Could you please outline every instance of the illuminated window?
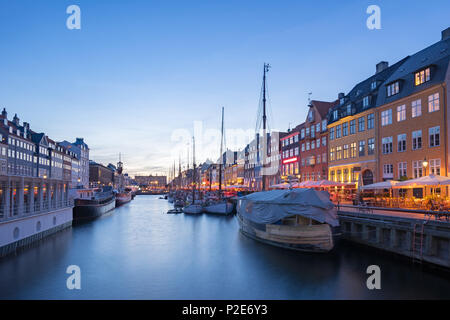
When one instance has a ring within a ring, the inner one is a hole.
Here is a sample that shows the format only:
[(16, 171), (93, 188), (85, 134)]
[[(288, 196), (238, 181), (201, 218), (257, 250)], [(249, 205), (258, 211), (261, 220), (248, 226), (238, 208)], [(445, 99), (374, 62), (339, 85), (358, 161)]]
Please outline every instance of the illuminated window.
[(342, 147), (340, 146), (338, 147), (336, 147), (336, 160), (341, 160), (342, 158)]
[(402, 105), (397, 107), (397, 120), (398, 122), (406, 120), (406, 105)]
[(352, 142), (354, 143), (351, 143), (350, 148), (350, 156), (351, 158), (355, 158), (356, 156), (356, 142)]
[(347, 144), (346, 143), (343, 147), (343, 157), (344, 159), (348, 159), (349, 157), (349, 145)]
[(428, 98), (428, 112), (434, 112), (439, 110), (440, 109), (439, 102), (439, 93), (437, 93), (430, 95)]
[(415, 85), (417, 86), (426, 82), (430, 80), (430, 68), (426, 68), (426, 69), (419, 71), (415, 73)]

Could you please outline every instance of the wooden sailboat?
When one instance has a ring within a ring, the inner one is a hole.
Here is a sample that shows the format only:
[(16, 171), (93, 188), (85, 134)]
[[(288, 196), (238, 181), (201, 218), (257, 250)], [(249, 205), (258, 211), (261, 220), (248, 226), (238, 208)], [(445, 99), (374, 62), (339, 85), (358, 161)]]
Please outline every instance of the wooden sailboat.
[[(333, 249), (335, 236), (338, 232), (339, 223), (333, 203), (329, 199), (329, 194), (324, 191), (317, 191), (313, 189), (302, 189), (266, 191), (266, 178), (262, 175), (262, 191), (238, 199), (237, 216), (240, 230), (243, 234), (253, 239), (275, 246), (296, 250), (312, 252), (327, 252)], [(263, 84), (263, 129), (262, 166), (265, 166), (266, 150), (266, 74), (269, 69), (269, 65), (264, 63)]]
[(219, 201), (207, 204), (204, 208), (205, 213), (213, 214), (226, 215), (233, 213), (234, 205), (226, 201), (222, 197), (222, 164), (224, 133), (224, 107), (222, 107), (221, 135), (220, 150), (219, 173)]

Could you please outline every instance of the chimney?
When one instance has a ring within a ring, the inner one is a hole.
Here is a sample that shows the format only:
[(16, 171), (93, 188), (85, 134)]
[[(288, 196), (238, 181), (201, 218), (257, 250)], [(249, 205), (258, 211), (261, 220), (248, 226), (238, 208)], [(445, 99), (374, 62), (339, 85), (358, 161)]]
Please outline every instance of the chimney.
[(13, 123), (17, 126), (19, 126), (20, 119), (18, 117), (16, 113), (13, 119)]
[(24, 131), (24, 137), (26, 138), (28, 134), (29, 128), (29, 123), (25, 122), (23, 123)]
[(344, 98), (345, 94), (343, 93), (339, 93), (338, 95), (338, 99)]
[(389, 63), (386, 61), (382, 61), (377, 64), (376, 65), (376, 74), (377, 74), (381, 72), (389, 67)]
[(6, 120), (7, 116), (6, 108), (3, 108), (2, 115)]
[(450, 27), (448, 27), (448, 28), (444, 30), (441, 32), (442, 38), (441, 40), (444, 41), (442, 40), (446, 40), (450, 38)]

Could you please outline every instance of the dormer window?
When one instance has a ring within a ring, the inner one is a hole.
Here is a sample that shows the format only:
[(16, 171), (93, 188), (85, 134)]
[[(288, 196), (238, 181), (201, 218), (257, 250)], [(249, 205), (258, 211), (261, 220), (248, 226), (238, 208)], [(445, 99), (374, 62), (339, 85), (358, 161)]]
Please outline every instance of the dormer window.
[(333, 113), (333, 120), (337, 120), (338, 118), (338, 110), (334, 110)]
[(13, 128), (11, 127), (9, 127), (9, 133), (13, 134), (11, 133), (13, 133)]
[(351, 105), (347, 105), (346, 108), (347, 117), (348, 116), (352, 115), (351, 114)]
[(375, 81), (374, 80), (371, 84), (371, 90), (375, 90), (377, 86), (377, 82)]
[(387, 86), (387, 96), (389, 97), (399, 93), (399, 82), (397, 81), (393, 83), (392, 83)]
[(363, 98), (363, 107), (365, 108), (369, 106), (369, 96), (367, 96)]
[(430, 80), (430, 68), (426, 68), (415, 73), (415, 85), (417, 86), (426, 82)]
[(343, 105), (345, 100), (343, 99), (345, 98), (340, 98), (340, 105)]

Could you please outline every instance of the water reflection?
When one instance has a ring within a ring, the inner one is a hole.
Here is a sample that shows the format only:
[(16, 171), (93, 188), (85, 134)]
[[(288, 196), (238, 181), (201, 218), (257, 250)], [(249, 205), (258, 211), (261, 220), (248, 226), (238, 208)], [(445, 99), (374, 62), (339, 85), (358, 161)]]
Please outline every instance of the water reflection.
[[(349, 299), (414, 298), (450, 298), (450, 282), (447, 275), (423, 271), (410, 263), (371, 249), (343, 243), (337, 250), (329, 254), (308, 254), (286, 250), (259, 243), (240, 234), (235, 217), (175, 215), (165, 214), (170, 207), (166, 200), (162, 200), (155, 196), (138, 196), (134, 201), (93, 222), (82, 224), (60, 233), (17, 255), (0, 261), (0, 298), (45, 299)], [(366, 267), (372, 264), (380, 265), (382, 272), (382, 291), (369, 291), (366, 286)], [(80, 265), (82, 275), (82, 288), (79, 292), (66, 289), (66, 267), (72, 264)]]

